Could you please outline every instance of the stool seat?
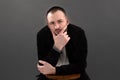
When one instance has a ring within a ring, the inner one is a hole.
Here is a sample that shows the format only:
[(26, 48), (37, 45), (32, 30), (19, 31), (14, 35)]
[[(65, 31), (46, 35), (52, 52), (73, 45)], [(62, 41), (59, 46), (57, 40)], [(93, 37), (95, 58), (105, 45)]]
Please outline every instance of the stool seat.
[(80, 74), (71, 74), (67, 75), (46, 75), (47, 78), (54, 80), (74, 80), (78, 78), (80, 78)]

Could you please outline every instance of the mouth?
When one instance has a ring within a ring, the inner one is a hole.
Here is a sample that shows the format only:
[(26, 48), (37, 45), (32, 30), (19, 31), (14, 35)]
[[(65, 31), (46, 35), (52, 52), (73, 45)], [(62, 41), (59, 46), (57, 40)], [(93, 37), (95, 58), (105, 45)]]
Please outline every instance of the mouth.
[[(55, 35), (57, 35), (63, 30), (61, 29), (57, 29), (54, 31)], [(67, 27), (64, 31), (65, 33), (67, 31)]]
[(58, 35), (61, 31), (63, 29), (57, 29), (54, 31), (55, 35)]

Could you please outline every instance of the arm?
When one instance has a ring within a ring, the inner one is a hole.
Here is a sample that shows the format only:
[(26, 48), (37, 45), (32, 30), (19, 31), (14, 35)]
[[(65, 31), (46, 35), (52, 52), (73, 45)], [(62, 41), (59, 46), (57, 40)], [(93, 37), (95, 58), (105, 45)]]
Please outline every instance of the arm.
[[(45, 61), (49, 63), (53, 66), (55, 66), (57, 62), (60, 55), (61, 54), (54, 49), (53, 48), (53, 43), (52, 39), (48, 39), (51, 38), (51, 35), (47, 35), (48, 33), (43, 32), (43, 30), (37, 34), (37, 45), (38, 55), (38, 59), (41, 60)], [(44, 29), (44, 31), (45, 31), (45, 30)], [(49, 40), (49, 41), (48, 42), (48, 40)]]
[[(46, 32), (48, 34), (45, 34), (45, 31), (41, 30), (43, 31), (40, 31), (37, 35), (37, 41), (38, 59), (43, 61), (43, 63), (41, 62), (39, 62), (43, 64), (42, 66), (37, 64), (38, 69), (41, 73), (46, 74), (54, 74), (56, 73), (56, 69), (54, 69), (54, 67), (56, 64), (60, 55), (60, 53), (62, 49), (69, 40), (70, 39), (67, 35), (67, 32), (64, 33), (63, 31), (64, 31), (63, 29), (59, 35), (55, 35), (52, 33), (54, 35), (50, 36), (52, 35), (48, 35), (50, 34)], [(51, 69), (50, 71), (47, 69)], [(54, 49), (56, 48), (57, 50)], [(52, 39), (53, 37), (53, 41)]]
[[(69, 65), (65, 65), (58, 67), (56, 67), (56, 74), (68, 74), (81, 73), (85, 71), (86, 65), (87, 50), (87, 42), (84, 31), (83, 30), (79, 32), (82, 32), (76, 35), (78, 35), (75, 40), (74, 40), (76, 44), (74, 44), (76, 45), (72, 47), (72, 48), (76, 47), (75, 48), (73, 52), (74, 55), (71, 55), (69, 58), (70, 64)], [(69, 47), (69, 44), (68, 45)]]

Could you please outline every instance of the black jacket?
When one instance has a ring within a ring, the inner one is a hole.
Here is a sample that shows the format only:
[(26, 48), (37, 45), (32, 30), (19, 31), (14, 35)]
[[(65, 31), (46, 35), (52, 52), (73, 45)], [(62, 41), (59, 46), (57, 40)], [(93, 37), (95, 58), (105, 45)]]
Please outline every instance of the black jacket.
[[(81, 75), (81, 79), (79, 80), (89, 80), (89, 79), (85, 71), (85, 69), (87, 65), (86, 59), (87, 57), (87, 42), (84, 31), (79, 27), (76, 26), (72, 24), (69, 24), (67, 30), (67, 32), (70, 38), (69, 42), (66, 45), (66, 53), (68, 57), (69, 63), (70, 63), (69, 65), (65, 65), (58, 67), (56, 67), (56, 74), (60, 74), (59, 75), (63, 74), (67, 74), (80, 73)], [(43, 60), (49, 62), (51, 65), (56, 66), (58, 60), (60, 55), (60, 53), (53, 49), (54, 39), (53, 41), (52, 33), (51, 33), (49, 28), (47, 27), (49, 26), (46, 26), (40, 30), (37, 35), (37, 42), (38, 58), (39, 60)]]

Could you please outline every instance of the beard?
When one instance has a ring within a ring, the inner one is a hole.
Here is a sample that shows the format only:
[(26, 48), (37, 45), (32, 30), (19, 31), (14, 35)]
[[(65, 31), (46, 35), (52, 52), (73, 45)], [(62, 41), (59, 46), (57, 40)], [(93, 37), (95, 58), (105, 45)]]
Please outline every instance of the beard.
[[(54, 32), (55, 35), (57, 35), (63, 30), (61, 29), (56, 29)], [(66, 28), (63, 33), (67, 31), (67, 28)]]
[(57, 35), (63, 30), (61, 29), (57, 29), (54, 31), (55, 35)]

